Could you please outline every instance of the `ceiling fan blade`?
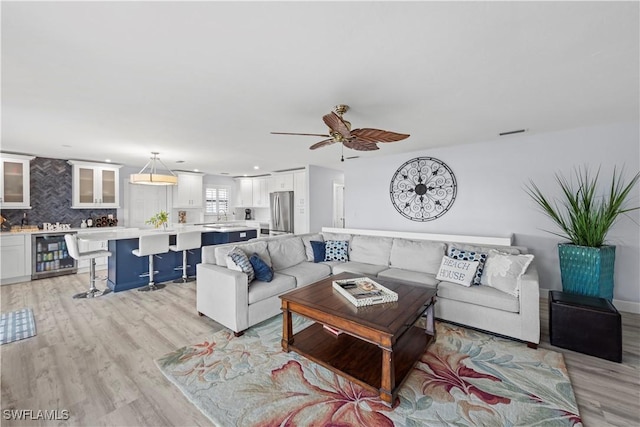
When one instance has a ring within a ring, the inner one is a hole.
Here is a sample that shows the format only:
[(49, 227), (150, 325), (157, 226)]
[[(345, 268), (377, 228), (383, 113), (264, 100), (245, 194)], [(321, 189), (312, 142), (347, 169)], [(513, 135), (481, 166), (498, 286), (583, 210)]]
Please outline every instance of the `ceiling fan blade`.
[(316, 143), (310, 146), (309, 148), (312, 150), (326, 146), (332, 144), (336, 142), (333, 138), (331, 138)]
[(330, 135), (324, 134), (319, 134), (303, 133), (299, 133), (279, 132), (270, 132), (271, 134), (284, 135), (291, 135), (310, 136), (315, 136), (326, 137), (330, 137)]
[(377, 150), (380, 148), (374, 143), (366, 141), (362, 141), (356, 138), (355, 139), (343, 141), (344, 146), (351, 149), (359, 151), (370, 151)]
[(323, 116), (323, 120), (326, 125), (332, 130), (339, 133), (345, 138), (350, 138), (351, 134), (349, 128), (345, 123), (342, 118), (340, 118), (336, 113), (332, 112)]
[(361, 141), (370, 142), (393, 142), (405, 139), (409, 137), (409, 134), (402, 134), (378, 129), (366, 128), (359, 129), (351, 130), (351, 134)]

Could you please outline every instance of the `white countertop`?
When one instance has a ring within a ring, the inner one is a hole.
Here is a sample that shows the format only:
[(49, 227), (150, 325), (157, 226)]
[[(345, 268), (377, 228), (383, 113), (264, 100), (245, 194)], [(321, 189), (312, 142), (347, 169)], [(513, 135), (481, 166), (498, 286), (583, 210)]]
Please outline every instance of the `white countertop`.
[(193, 231), (200, 231), (204, 233), (215, 232), (223, 232), (244, 231), (255, 230), (252, 227), (228, 225), (221, 225), (214, 228), (205, 226), (187, 225), (182, 225), (169, 228), (166, 231), (162, 229), (146, 229), (122, 228), (111, 230), (104, 228), (96, 229), (95, 232), (87, 232), (84, 228), (82, 233), (78, 233), (78, 239), (86, 241), (95, 241), (116, 240), (131, 239), (138, 238), (143, 235), (163, 233), (171, 235), (174, 235), (180, 232)]

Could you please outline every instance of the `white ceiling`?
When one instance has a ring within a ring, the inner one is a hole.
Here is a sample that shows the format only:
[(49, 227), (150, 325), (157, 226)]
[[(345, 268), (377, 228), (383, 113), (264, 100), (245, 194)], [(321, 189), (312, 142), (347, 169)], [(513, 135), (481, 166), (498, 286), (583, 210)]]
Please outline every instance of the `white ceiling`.
[(495, 139), (499, 132), (525, 128), (534, 133), (605, 123), (639, 120), (639, 2), (79, 2), (1, 2), (2, 23), (2, 150), (48, 157), (102, 161), (106, 160), (142, 168), (154, 150), (171, 169), (199, 169), (208, 173), (253, 174), (314, 164), (341, 169), (339, 145), (311, 151), (307, 147), (323, 138), (270, 135), (270, 131), (326, 133), (321, 117), (341, 102), (352, 106), (345, 117), (356, 127), (372, 127), (412, 134), (408, 140), (382, 145), (380, 151), (363, 153), (345, 150), (345, 155), (375, 156)]

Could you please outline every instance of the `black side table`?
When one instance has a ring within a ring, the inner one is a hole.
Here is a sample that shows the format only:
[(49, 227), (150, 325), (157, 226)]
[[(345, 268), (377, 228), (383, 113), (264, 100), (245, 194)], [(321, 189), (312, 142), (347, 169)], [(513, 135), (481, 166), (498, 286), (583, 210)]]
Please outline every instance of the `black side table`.
[(621, 316), (611, 302), (605, 299), (555, 291), (549, 291), (549, 319), (550, 341), (552, 345), (617, 362), (622, 362), (622, 343)]

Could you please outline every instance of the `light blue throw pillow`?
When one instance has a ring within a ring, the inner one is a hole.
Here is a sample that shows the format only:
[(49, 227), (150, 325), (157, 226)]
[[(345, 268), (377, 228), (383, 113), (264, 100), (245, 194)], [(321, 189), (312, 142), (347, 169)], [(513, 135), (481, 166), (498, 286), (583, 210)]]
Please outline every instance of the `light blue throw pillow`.
[(348, 247), (349, 243), (346, 241), (329, 240), (325, 242), (325, 261), (335, 261), (346, 262), (349, 260), (348, 255)]

